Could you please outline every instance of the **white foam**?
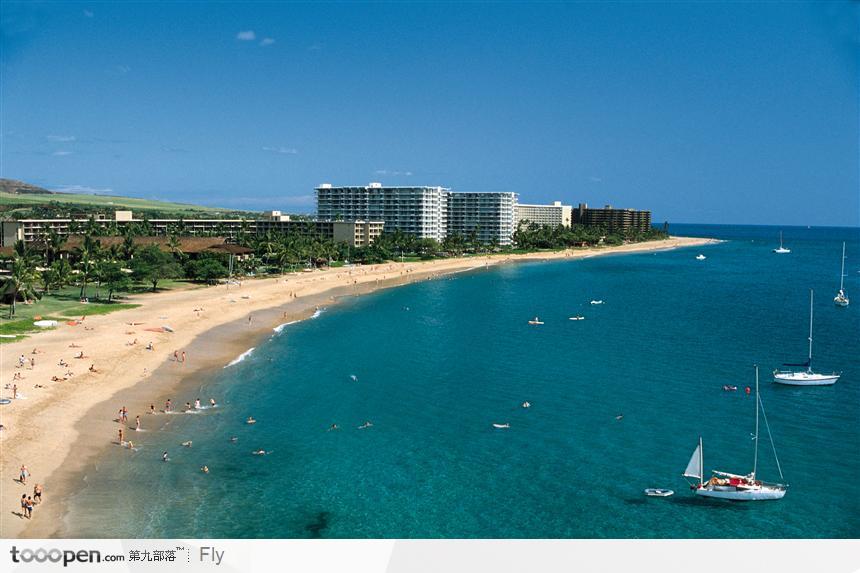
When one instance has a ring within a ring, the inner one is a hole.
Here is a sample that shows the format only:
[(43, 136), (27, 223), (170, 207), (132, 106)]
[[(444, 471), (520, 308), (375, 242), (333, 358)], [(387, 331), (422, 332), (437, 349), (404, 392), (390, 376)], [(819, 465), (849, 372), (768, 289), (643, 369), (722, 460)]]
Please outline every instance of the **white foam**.
[(310, 318), (313, 319), (315, 319), (319, 317), (319, 316), (326, 310), (322, 308), (318, 308)]
[(224, 368), (232, 366), (241, 362), (250, 356), (255, 349), (256, 348), (252, 347), (227, 364)]
[(292, 321), (278, 325), (273, 330), (276, 334), (280, 334), (286, 326), (300, 322), (297, 320), (293, 321)]

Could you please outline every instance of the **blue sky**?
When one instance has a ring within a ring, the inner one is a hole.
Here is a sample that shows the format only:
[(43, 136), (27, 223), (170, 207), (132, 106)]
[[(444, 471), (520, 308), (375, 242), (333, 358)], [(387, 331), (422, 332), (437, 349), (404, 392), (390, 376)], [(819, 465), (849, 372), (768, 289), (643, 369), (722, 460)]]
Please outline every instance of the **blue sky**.
[(860, 159), (858, 101), (860, 57), (860, 3), (772, 3), (380, 4), (4, 2), (2, 6), (2, 149), (0, 174), (57, 189), (84, 190), (241, 208), (312, 212), (314, 187), (320, 183), (355, 184), (441, 185), (464, 191), (515, 190), (523, 202), (561, 201), (653, 209), (655, 220), (674, 222), (851, 225), (860, 223)]

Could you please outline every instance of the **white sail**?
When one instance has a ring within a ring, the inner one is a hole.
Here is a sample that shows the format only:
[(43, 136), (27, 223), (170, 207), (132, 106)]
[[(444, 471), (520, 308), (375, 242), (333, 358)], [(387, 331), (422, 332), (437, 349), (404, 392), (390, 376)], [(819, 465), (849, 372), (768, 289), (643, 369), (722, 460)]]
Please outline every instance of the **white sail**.
[(699, 444), (693, 453), (683, 475), (685, 477), (690, 477), (702, 480), (702, 465), (701, 444)]

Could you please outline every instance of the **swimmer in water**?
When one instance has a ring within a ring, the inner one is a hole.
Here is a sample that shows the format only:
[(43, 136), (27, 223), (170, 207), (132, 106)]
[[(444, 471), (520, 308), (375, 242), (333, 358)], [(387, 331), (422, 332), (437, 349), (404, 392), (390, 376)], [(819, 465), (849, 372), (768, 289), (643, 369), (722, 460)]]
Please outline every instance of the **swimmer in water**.
[(256, 420), (252, 417), (249, 416), (246, 422), (246, 424), (255, 424), (256, 422)]
[(168, 457), (168, 452), (166, 451), (164, 451), (162, 455), (162, 460), (163, 462), (167, 462), (169, 458)]
[(185, 447), (191, 447), (193, 443), (194, 442), (190, 440), (182, 443), (181, 445)]
[(201, 403), (199, 398), (198, 397), (195, 401), (194, 406), (195, 409), (200, 409), (201, 407)]
[(209, 473), (209, 469), (208, 466), (205, 465), (200, 468), (202, 473), (207, 474)]
[(522, 403), (522, 407), (525, 408), (529, 408), (531, 406), (530, 402), (526, 401)]
[(238, 442), (238, 437), (234, 436), (230, 438), (230, 442), (234, 443)]
[(262, 456), (267, 454), (266, 450), (260, 449), (252, 452), (253, 455), (258, 455)]
[(623, 414), (620, 414), (615, 417), (616, 420), (619, 420), (623, 419)]
[(372, 422), (368, 420), (369, 421), (365, 421), (365, 423), (360, 426), (358, 426), (358, 429), (364, 429), (369, 428), (373, 426)]
[(216, 401), (212, 398), (211, 397), (209, 401), (210, 403), (210, 407), (216, 407)]
[(333, 424), (329, 427), (328, 431), (339, 430), (339, 426), (337, 424)]

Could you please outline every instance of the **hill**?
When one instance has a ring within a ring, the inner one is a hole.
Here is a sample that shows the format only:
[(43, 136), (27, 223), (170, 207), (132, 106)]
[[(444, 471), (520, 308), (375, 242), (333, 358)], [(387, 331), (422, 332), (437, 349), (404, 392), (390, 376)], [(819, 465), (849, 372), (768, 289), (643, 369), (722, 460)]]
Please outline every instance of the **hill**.
[(0, 178), (0, 193), (11, 194), (55, 194), (53, 192), (43, 188), (17, 180)]
[(118, 196), (53, 192), (24, 182), (7, 179), (0, 179), (0, 217), (14, 219), (67, 216), (71, 214), (82, 216), (93, 213), (109, 213), (115, 210), (130, 210), (153, 217), (206, 217), (219, 218), (247, 216), (248, 212), (214, 207), (207, 207), (188, 204)]

